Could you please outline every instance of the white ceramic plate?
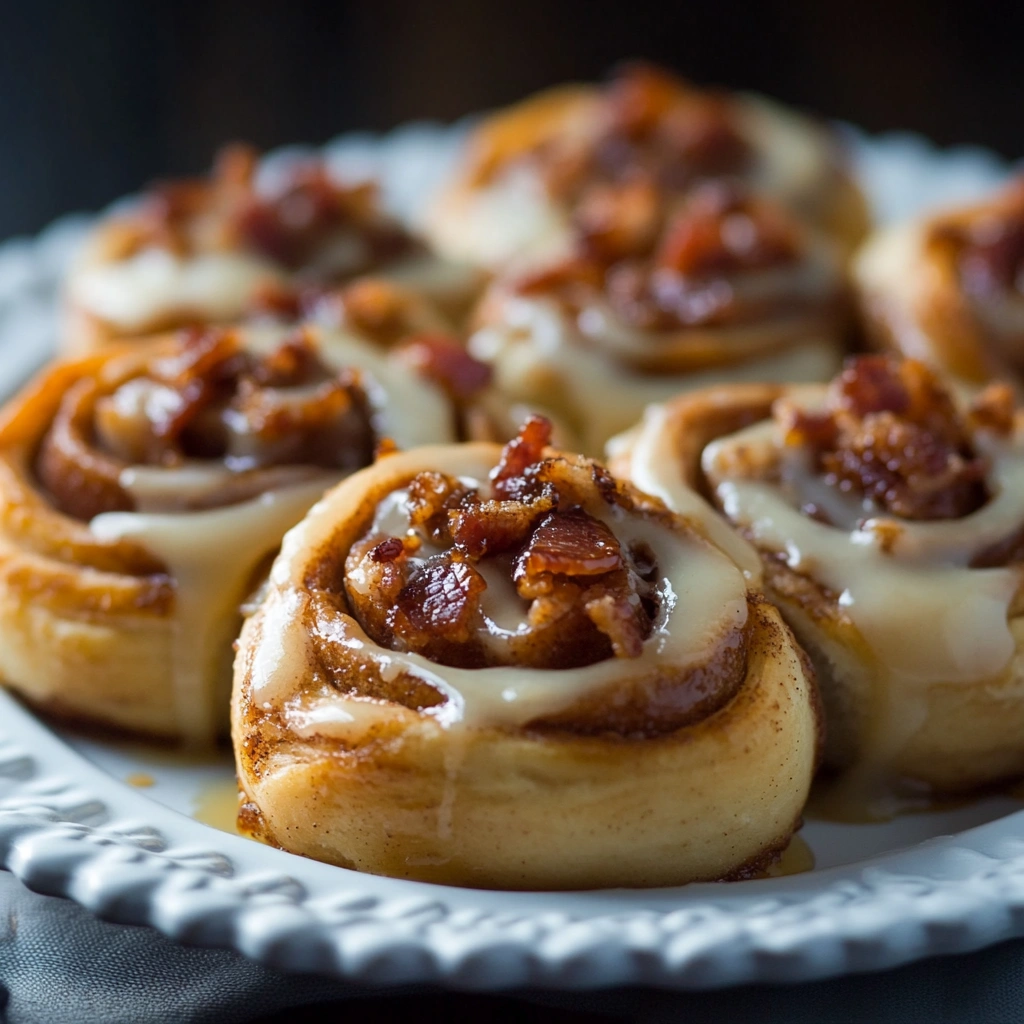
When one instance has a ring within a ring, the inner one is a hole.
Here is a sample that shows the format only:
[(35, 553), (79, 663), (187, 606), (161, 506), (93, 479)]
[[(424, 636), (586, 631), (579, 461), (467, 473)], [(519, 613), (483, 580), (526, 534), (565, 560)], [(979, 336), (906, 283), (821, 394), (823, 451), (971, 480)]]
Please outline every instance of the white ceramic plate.
[[(151, 925), (180, 941), (227, 945), (275, 967), (331, 973), (360, 981), (428, 982), (487, 989), (527, 984), (569, 988), (635, 984), (700, 987), (764, 980), (794, 980), (893, 966), (928, 954), (965, 951), (1024, 932), (1024, 810), (1010, 797), (986, 799), (948, 812), (911, 815), (883, 825), (848, 825), (809, 821), (801, 833), (817, 865), (806, 873), (749, 882), (668, 889), (546, 894), (463, 890), (363, 875), (296, 857), (219, 830), (196, 817), (229, 828), (233, 778), (229, 753), (195, 762), (137, 744), (103, 742), (47, 728), (10, 698), (0, 693), (0, 862), (36, 890), (71, 898), (97, 913), (120, 922)], [(70, 217), (37, 238), (0, 245), (0, 389), (10, 390), (53, 349), (58, 284), (89, 220)], [(981, 194), (1006, 174), (997, 159), (978, 151), (937, 152), (909, 135), (870, 141), (852, 133), (853, 145), (881, 219)], [(393, 206), (411, 218), (452, 153), (453, 132), (419, 125), (381, 139), (346, 137), (326, 150), (339, 168), (381, 175)], [(287, 151), (269, 160), (266, 174), (292, 155)]]

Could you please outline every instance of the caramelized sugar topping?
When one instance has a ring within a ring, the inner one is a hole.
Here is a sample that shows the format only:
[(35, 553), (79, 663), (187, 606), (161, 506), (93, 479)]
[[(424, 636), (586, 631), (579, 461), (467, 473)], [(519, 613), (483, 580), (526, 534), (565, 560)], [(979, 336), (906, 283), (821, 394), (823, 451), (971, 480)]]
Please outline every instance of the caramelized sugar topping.
[[(753, 196), (735, 185), (716, 183), (699, 186), (686, 199), (667, 204), (643, 179), (593, 189), (576, 212), (577, 246), (575, 254), (561, 264), (521, 281), (518, 289), (525, 294), (555, 291), (567, 302), (582, 307), (598, 290), (624, 322), (641, 329), (656, 330), (735, 323), (765, 316), (778, 298), (742, 299), (730, 282), (738, 275), (797, 265), (804, 255), (802, 231), (787, 213), (769, 200)], [(805, 301), (783, 296), (785, 302)]]
[(393, 493), (378, 506), (378, 519), (352, 548), (345, 563), (345, 590), (350, 608), (368, 634), (381, 646), (420, 654), (441, 664), (472, 669), (506, 664), (555, 669), (583, 666), (612, 657), (638, 657), (657, 612), (654, 558), (645, 548), (629, 549), (619, 541), (611, 524), (622, 515), (639, 515), (627, 491), (593, 461), (549, 454), (550, 423), (534, 416), (505, 448), (492, 476), (490, 498), (452, 476), (430, 471), (418, 473), (403, 491)]
[(83, 378), (67, 392), (40, 447), (36, 465), (37, 475), (63, 512), (85, 520), (105, 511), (130, 510), (135, 505), (118, 480), (126, 465), (176, 467), (193, 460), (218, 461), (238, 479), (252, 480), (254, 471), (286, 466), (318, 467), (348, 472), (372, 462), (376, 439), (371, 422), (371, 410), (358, 371), (333, 372), (322, 364), (310, 339), (301, 330), (271, 353), (260, 356), (246, 350), (234, 330), (188, 331), (174, 351), (133, 365), (133, 372), (107, 387), (101, 378)]
[[(307, 271), (316, 279), (334, 279), (342, 263), (345, 276), (363, 273), (414, 248), (416, 244), (400, 226), (382, 214), (377, 204), (376, 188), (371, 184), (344, 186), (331, 180), (322, 162), (298, 162), (269, 190), (257, 190), (255, 180), (257, 159), (254, 150), (238, 145), (225, 148), (219, 155), (211, 179), (159, 183), (148, 191), (124, 256), (147, 246), (160, 246), (182, 255), (198, 251), (243, 249), (266, 256), (290, 269)], [(335, 260), (331, 249), (345, 233), (353, 238), (343, 261)]]
[(914, 360), (899, 361), (885, 356), (864, 356), (853, 359), (830, 385), (823, 410), (810, 413), (786, 402), (776, 403), (775, 418), (784, 425), (786, 443), (811, 450), (815, 470), (830, 483), (888, 513), (910, 520), (958, 519), (977, 510), (988, 500), (986, 459), (977, 452), (973, 436), (979, 428), (1005, 434), (1012, 428), (1013, 396), (1005, 385), (994, 385), (981, 394), (968, 414), (961, 413), (948, 390), (925, 364)]

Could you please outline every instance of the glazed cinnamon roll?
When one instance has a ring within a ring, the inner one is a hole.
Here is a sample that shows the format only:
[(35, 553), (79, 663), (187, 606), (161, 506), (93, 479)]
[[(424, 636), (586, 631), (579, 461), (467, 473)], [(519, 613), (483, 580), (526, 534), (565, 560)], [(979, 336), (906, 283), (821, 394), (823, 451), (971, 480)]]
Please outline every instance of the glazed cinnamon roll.
[(101, 221), (72, 272), (67, 287), (68, 328), (64, 343), (66, 352), (85, 353), (105, 343), (189, 325), (232, 322), (243, 316), (265, 291), (322, 289), (367, 274), (386, 277), (433, 300), (449, 313), (464, 312), (481, 284), (478, 273), (438, 258), (379, 207), (373, 184), (344, 185), (332, 180), (322, 162), (297, 162), (284, 172), (258, 174), (255, 152), (235, 145), (222, 151), (210, 179), (175, 181), (154, 186), (133, 205)]
[(470, 341), (471, 352), (494, 367), (497, 387), (518, 400), (555, 410), (576, 430), (585, 452), (598, 454), (609, 437), (635, 423), (648, 403), (668, 400), (674, 394), (724, 380), (824, 380), (840, 368), (845, 345), (849, 307), (840, 262), (832, 244), (772, 202), (729, 185), (707, 184), (696, 188), (671, 210), (641, 181), (595, 190), (577, 214), (572, 256), (524, 271), (510, 270), (493, 282), (477, 313), (478, 329)]
[(0, 680), (37, 707), (59, 715), (191, 743), (207, 742), (226, 729), (232, 643), (242, 622), (239, 608), (265, 572), (284, 534), (335, 481), (371, 462), (376, 447), (453, 440), (453, 405), (442, 389), (398, 359), (357, 338), (310, 328), (298, 331), (209, 328), (53, 366), (8, 405), (0, 422)]
[(1024, 178), (1019, 178), (999, 194), (981, 203), (881, 229), (867, 242), (852, 265), (867, 334), (878, 347), (922, 360), (969, 386), (980, 386), (997, 377), (1013, 381), (1018, 391), (1024, 390)]
[[(729, 550), (754, 580), (763, 565), (766, 593), (781, 611), (816, 665), (829, 725), (826, 761), (846, 773), (836, 793), (864, 803), (870, 817), (885, 817), (926, 793), (967, 791), (1024, 773), (1024, 419), (1006, 385), (991, 385), (972, 402), (958, 397), (919, 361), (865, 355), (854, 361), (827, 387), (748, 385), (710, 389), (650, 410), (640, 428), (613, 442), (613, 467), (688, 516), (707, 522), (710, 511), (701, 494), (739, 531)], [(709, 527), (717, 538), (727, 527), (720, 521)]]
[(440, 194), (427, 216), (427, 232), (439, 249), (453, 258), (498, 270), (511, 259), (557, 259), (566, 255), (573, 214), (597, 190), (645, 179), (664, 196), (676, 196), (707, 180), (738, 182), (771, 196), (849, 250), (866, 234), (869, 220), (865, 201), (849, 172), (838, 141), (827, 128), (758, 96), (700, 90), (656, 67), (636, 64), (627, 66), (603, 87), (573, 85), (548, 90), (487, 119), (472, 133), (454, 179)]
[(694, 527), (585, 458), (552, 450), (546, 421), (534, 417), (504, 449), (492, 444), (437, 446), (385, 457), (332, 490), (286, 538), (262, 602), (243, 630), (235, 666), (233, 737), (243, 798), (241, 827), (292, 852), (369, 872), (453, 884), (507, 888), (563, 888), (664, 885), (741, 876), (762, 866), (787, 844), (799, 817), (814, 771), (819, 727), (810, 668), (774, 608), (753, 590), (732, 562)]

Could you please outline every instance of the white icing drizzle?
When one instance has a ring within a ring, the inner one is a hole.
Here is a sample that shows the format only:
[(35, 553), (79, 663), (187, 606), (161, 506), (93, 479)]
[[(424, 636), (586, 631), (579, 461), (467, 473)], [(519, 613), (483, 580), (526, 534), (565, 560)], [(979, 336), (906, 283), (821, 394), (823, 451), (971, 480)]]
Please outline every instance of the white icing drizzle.
[(526, 167), (509, 168), (493, 183), (459, 196), (459, 209), (440, 206), (431, 217), (430, 231), (434, 242), (445, 255), (454, 260), (469, 262), (496, 270), (505, 266), (513, 259), (527, 261), (556, 259), (569, 255), (573, 244), (573, 233), (568, 211), (550, 198), (536, 176)]
[[(322, 641), (344, 645), (390, 679), (404, 673), (425, 681), (447, 697), (446, 703), (428, 711), (442, 727), (520, 725), (570, 706), (581, 697), (621, 681), (623, 672), (639, 674), (672, 666), (682, 672), (711, 658), (726, 639), (742, 628), (747, 618), (746, 581), (725, 555), (698, 537), (680, 534), (639, 517), (608, 510), (621, 544), (643, 543), (654, 553), (658, 567), (659, 615), (639, 657), (626, 661), (611, 659), (576, 669), (551, 670), (511, 667), (460, 669), (438, 665), (417, 654), (387, 650), (374, 643), (351, 616), (339, 615)], [(466, 445), (459, 448), (430, 448), (414, 453), (415, 461), (394, 457), (333, 489), (286, 538), (271, 575), (270, 620), (264, 619), (262, 634), (301, 630), (302, 606), (284, 596), (302, 590), (308, 558), (320, 551), (338, 524), (358, 506), (369, 475), (413, 473), (427, 467), (471, 480), (484, 494), (488, 493), (487, 475), (494, 461), (495, 447), (488, 445)], [(294, 655), (262, 640), (250, 673), (253, 701), (285, 705), (295, 694), (297, 674)], [(304, 726), (323, 734), (342, 736), (353, 727), (344, 716), (305, 710)], [(347, 711), (366, 700), (339, 694), (329, 697)], [(398, 502), (382, 515), (395, 516)]]
[(761, 561), (756, 549), (731, 528), (721, 517), (711, 512), (703, 498), (685, 483), (682, 477), (677, 433), (671, 428), (671, 414), (667, 406), (661, 404), (648, 406), (638, 428), (610, 440), (607, 447), (610, 461), (629, 452), (628, 479), (640, 490), (663, 501), (668, 508), (700, 525), (706, 535), (736, 563), (754, 588), (760, 589), (762, 574)]
[(147, 248), (124, 260), (87, 266), (72, 275), (69, 285), (72, 301), (81, 308), (125, 332), (141, 331), (160, 321), (185, 311), (212, 320), (225, 320), (239, 316), (258, 289), (269, 284), (285, 282), (287, 275), (273, 263), (253, 255), (237, 252), (205, 253), (182, 258), (162, 248)]
[(217, 706), (218, 693), (210, 687), (211, 680), (223, 679), (230, 645), (241, 619), (239, 606), (259, 561), (274, 551), (282, 534), (313, 504), (334, 478), (324, 473), (315, 482), (265, 494), (239, 505), (188, 513), (103, 513), (90, 521), (90, 531), (102, 541), (130, 539), (141, 543), (166, 564), (175, 587), (171, 671), (175, 693), (175, 709), (180, 732), (187, 740), (203, 743), (213, 739), (224, 708)]
[(608, 438), (636, 423), (649, 403), (664, 402), (678, 393), (725, 382), (758, 381), (817, 381), (829, 378), (839, 369), (841, 358), (837, 347), (817, 336), (775, 352), (699, 372), (648, 374), (632, 372), (599, 348), (582, 341), (578, 328), (553, 300), (515, 297), (503, 303), (502, 323), (482, 328), (470, 338), (470, 352), (494, 367), (496, 386), (516, 399), (544, 403), (548, 398), (566, 411), (587, 452), (599, 454)]

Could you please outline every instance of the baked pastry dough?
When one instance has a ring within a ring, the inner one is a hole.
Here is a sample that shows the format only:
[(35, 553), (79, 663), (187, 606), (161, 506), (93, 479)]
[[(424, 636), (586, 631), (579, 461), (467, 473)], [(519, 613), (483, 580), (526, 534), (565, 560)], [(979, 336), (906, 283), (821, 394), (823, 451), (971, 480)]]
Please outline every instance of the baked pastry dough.
[(469, 350), (494, 368), (496, 386), (515, 399), (555, 411), (575, 430), (585, 453), (599, 454), (609, 437), (635, 423), (648, 403), (666, 400), (679, 392), (726, 380), (817, 381), (827, 379), (840, 367), (845, 347), (849, 307), (841, 262), (833, 244), (771, 201), (716, 182), (699, 186), (676, 204), (667, 207), (647, 183), (632, 181), (593, 192), (576, 217), (573, 255), (556, 262), (505, 271), (492, 283), (479, 308)]
[(8, 405), (0, 420), (0, 679), (36, 707), (65, 716), (191, 743), (207, 742), (227, 727), (232, 642), (241, 624), (240, 607), (277, 551), (281, 537), (334, 482), (371, 461), (376, 446), (387, 440), (405, 446), (454, 439), (453, 409), (444, 391), (395, 356), (358, 337), (314, 328), (289, 332), (266, 326), (243, 330), (212, 328), (118, 348), (48, 369)]
[(885, 817), (927, 792), (963, 792), (1024, 773), (1024, 600), (1021, 593), (1024, 525), (1024, 421), (1006, 385), (992, 385), (971, 404), (954, 396), (923, 363), (866, 355), (854, 361), (828, 387), (745, 385), (709, 389), (651, 409), (639, 429), (612, 442), (612, 467), (681, 512), (706, 522), (711, 514), (703, 494), (740, 532), (729, 550), (756, 580), (758, 556), (763, 564), (766, 594), (779, 608), (814, 662), (821, 685), (828, 729), (827, 763), (847, 772), (836, 794), (860, 801), (868, 816)]
[(286, 538), (261, 604), (243, 628), (235, 668), (233, 737), (243, 798), (242, 828), (287, 850), (359, 870), (437, 882), (503, 888), (569, 888), (666, 885), (739, 876), (764, 865), (787, 844), (800, 815), (816, 762), (819, 728), (812, 674), (776, 610), (754, 591), (729, 559), (690, 525), (586, 459), (545, 448), (549, 425), (535, 417), (506, 448), (491, 444), (431, 447), (385, 457), (332, 490)]
[(854, 261), (853, 270), (866, 332), (876, 346), (924, 361), (973, 388), (996, 378), (1012, 380), (1019, 391), (1024, 390), (1024, 178), (1019, 178), (996, 196), (971, 206), (935, 214), (881, 229), (867, 242)]
[(450, 314), (464, 313), (483, 282), (476, 271), (438, 258), (380, 208), (373, 184), (344, 185), (332, 180), (322, 162), (296, 162), (284, 171), (258, 173), (255, 153), (235, 145), (222, 151), (210, 179), (169, 182), (155, 186), (127, 209), (119, 209), (100, 222), (70, 275), (67, 288), (67, 328), (63, 341), (65, 352), (80, 355), (110, 342), (189, 325), (235, 322), (267, 293), (301, 292), (341, 283), (366, 274), (380, 275), (430, 298)]
[(870, 224), (865, 200), (849, 172), (838, 139), (824, 126), (759, 96), (699, 90), (656, 67), (636, 64), (627, 66), (603, 87), (572, 85), (550, 89), (490, 117), (472, 131), (455, 175), (427, 213), (426, 231), (441, 253), (497, 271), (511, 259), (558, 259), (566, 255), (574, 213), (594, 189), (642, 179), (656, 185), (662, 194), (677, 195), (706, 180), (740, 182), (781, 202), (801, 219), (810, 222), (849, 251), (864, 237)]

